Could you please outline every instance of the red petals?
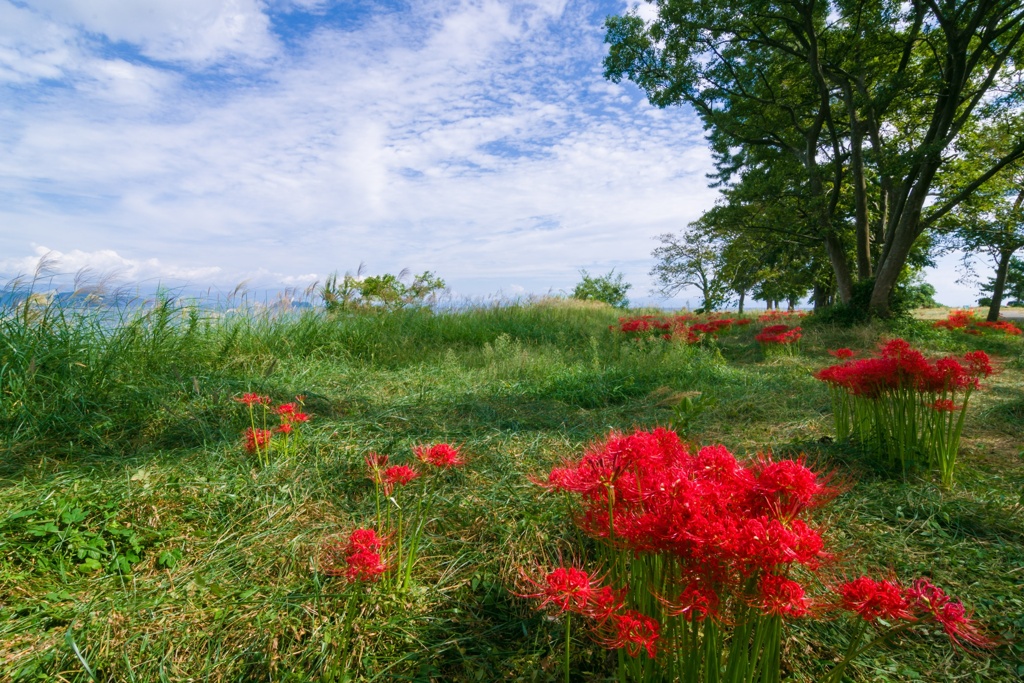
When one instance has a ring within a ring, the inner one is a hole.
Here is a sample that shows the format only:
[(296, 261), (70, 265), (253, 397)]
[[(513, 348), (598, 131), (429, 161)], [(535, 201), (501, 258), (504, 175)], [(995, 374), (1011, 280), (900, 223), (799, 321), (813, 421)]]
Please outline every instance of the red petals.
[(264, 396), (254, 393), (245, 393), (240, 397), (235, 397), (235, 401), (249, 406), (260, 405), (268, 405), (271, 401), (270, 396)]
[(608, 646), (614, 649), (624, 648), (631, 657), (637, 657), (642, 651), (646, 651), (648, 657), (653, 658), (657, 655), (657, 643), (660, 637), (660, 624), (654, 619), (634, 610), (627, 610), (620, 614), (613, 615), (612, 622), (614, 629), (614, 636), (607, 642)]
[(261, 449), (266, 449), (271, 441), (273, 434), (272, 430), (262, 429), (254, 429), (250, 427), (245, 430), (245, 447), (247, 452), (254, 453)]
[(413, 451), (418, 459), (426, 464), (441, 468), (448, 468), (461, 466), (465, 464), (465, 460), (458, 449), (446, 443), (428, 446), (422, 445), (414, 447)]
[(810, 604), (801, 585), (795, 581), (774, 574), (766, 573), (761, 578), (758, 585), (757, 607), (769, 615), (800, 617), (808, 613)]
[(862, 576), (854, 580), (843, 584), (837, 588), (843, 608), (855, 613), (868, 622), (880, 619), (891, 621), (912, 619), (912, 615), (909, 609), (910, 603), (899, 586), (887, 580), (876, 580)]
[(534, 580), (524, 573), (523, 578), (534, 591), (519, 596), (539, 600), (538, 609), (552, 605), (562, 612), (570, 612), (592, 616), (601, 620), (621, 608), (622, 595), (608, 587), (599, 586), (600, 580), (581, 569), (572, 566), (557, 568), (550, 572), (541, 580)]
[(419, 472), (407, 465), (395, 465), (384, 470), (382, 474), (382, 482), (388, 494), (395, 485), (405, 485), (420, 476)]
[(971, 352), (960, 358), (949, 356), (929, 362), (920, 352), (915, 350), (903, 339), (894, 339), (883, 346), (878, 357), (857, 360), (827, 367), (815, 374), (818, 379), (846, 390), (852, 395), (876, 398), (885, 393), (906, 390), (928, 393), (942, 393), (977, 387), (978, 379), (992, 374), (992, 367), (988, 356), (982, 351)]
[(802, 336), (802, 328), (796, 327), (790, 328), (788, 325), (780, 324), (765, 327), (762, 331), (755, 336), (755, 340), (764, 345), (780, 345), (784, 346), (796, 343)]
[(345, 543), (329, 542), (322, 545), (320, 559), (321, 572), (329, 576), (343, 576), (351, 582), (360, 581), (374, 581), (389, 568), (381, 556), (388, 544), (388, 539), (378, 535), (375, 530), (367, 528), (358, 528), (353, 530)]
[(915, 611), (923, 617), (930, 617), (940, 624), (951, 641), (956, 646), (970, 645), (979, 648), (992, 647), (994, 642), (982, 633), (978, 625), (968, 615), (962, 603), (953, 600), (940, 588), (931, 583), (928, 579), (921, 578), (915, 581), (905, 593)]

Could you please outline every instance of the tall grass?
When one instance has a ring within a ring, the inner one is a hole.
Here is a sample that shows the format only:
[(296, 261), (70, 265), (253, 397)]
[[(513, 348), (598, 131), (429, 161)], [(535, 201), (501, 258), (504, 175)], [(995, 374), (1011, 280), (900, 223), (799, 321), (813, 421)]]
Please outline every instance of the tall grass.
[[(856, 544), (866, 563), (913, 576), (925, 571), (995, 620), (994, 630), (1016, 640), (1021, 630), (1018, 566), (1024, 559), (1019, 493), (1024, 475), (1016, 461), (1018, 432), (982, 442), (1021, 399), (1021, 370), (1010, 367), (964, 428), (970, 451), (961, 489), (942, 493), (929, 481), (895, 483), (861, 467), (856, 451), (829, 443), (828, 394), (808, 368), (829, 362), (824, 349), (849, 345), (849, 332), (807, 324), (803, 356), (763, 362), (749, 332), (708, 348), (624, 342), (608, 330), (618, 314), (607, 308), (525, 304), (447, 312), (421, 310), (329, 317), (315, 311), (279, 315), (257, 310), (222, 315), (178, 298), (102, 311), (37, 300), (9, 305), (0, 318), (0, 488), (0, 680), (547, 681), (560, 676), (564, 634), (509, 591), (521, 568), (589, 552), (559, 506), (528, 481), (610, 431), (669, 423), (675, 395), (696, 390), (718, 401), (694, 419), (690, 438), (748, 453), (771, 446), (780, 454), (805, 452), (857, 481), (826, 522), (838, 545)], [(374, 519), (374, 491), (362, 461), (371, 449), (406, 462), (414, 444), (443, 440), (459, 444), (471, 460), (465, 471), (439, 482), (407, 594), (375, 593), (361, 605), (352, 639), (343, 645), (346, 590), (316, 569), (320, 541)], [(1020, 650), (1008, 645), (985, 662), (950, 656), (926, 639), (906, 639), (879, 658), (850, 669), (849, 680), (1014, 680)], [(312, 419), (303, 451), (261, 468), (240, 446), (246, 411), (231, 399), (248, 390), (282, 401), (304, 393)], [(841, 639), (826, 625), (796, 627), (801, 639), (787, 644), (783, 657), (794, 681), (812, 681), (827, 665)], [(602, 650), (581, 636), (572, 646), (572, 668), (578, 680), (607, 681), (615, 667)], [(866, 347), (887, 330), (856, 331)]]

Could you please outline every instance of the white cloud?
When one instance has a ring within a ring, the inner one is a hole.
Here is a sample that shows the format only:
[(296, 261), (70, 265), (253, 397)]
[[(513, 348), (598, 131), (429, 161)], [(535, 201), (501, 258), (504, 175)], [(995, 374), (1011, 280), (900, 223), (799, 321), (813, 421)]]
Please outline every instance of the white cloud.
[(89, 283), (99, 281), (139, 283), (166, 280), (199, 284), (222, 275), (219, 267), (191, 267), (186, 265), (162, 263), (157, 257), (143, 260), (127, 258), (110, 249), (101, 249), (93, 251), (74, 250), (63, 252), (37, 244), (33, 255), (14, 259), (0, 260), (0, 271), (14, 276), (53, 278), (56, 282), (65, 284), (77, 277)]
[[(299, 287), (333, 270), (353, 270), (364, 260), (370, 273), (433, 270), (459, 292), (476, 295), (516, 286), (535, 292), (572, 288), (581, 267), (603, 273), (615, 266), (633, 286), (634, 299), (648, 292), (653, 236), (681, 228), (712, 204), (717, 193), (705, 185), (711, 162), (699, 123), (686, 109), (654, 110), (630, 84), (610, 84), (601, 77), (601, 14), (622, 10), (624, 3), (547, 0), (521, 2), (420, 0), (404, 11), (371, 12), (343, 30), (325, 22), (288, 52), (271, 36), (270, 7), (254, 0), (117, 3), (112, 0), (41, 0), (33, 12), (0, 2), (0, 49), (15, 50), (17, 59), (0, 57), (0, 73), (25, 81), (33, 69), (71, 74), (60, 87), (48, 83), (0, 103), (0, 185), (0, 247), (6, 255), (27, 253), (32, 241), (60, 249), (66, 262), (118, 268), (130, 278), (175, 277), (229, 288), (244, 278)], [(136, 45), (146, 56), (177, 62), (173, 68), (92, 49), (95, 32)], [(47, 34), (27, 47), (4, 32), (2, 17), (9, 16)], [(327, 7), (303, 0), (284, 0), (294, 9)]]
[(275, 55), (277, 47), (269, 31), (269, 20), (258, 0), (35, 0), (33, 7), (57, 25), (77, 26), (92, 34), (101, 34), (112, 42), (126, 42), (138, 46), (142, 53), (154, 59), (203, 63), (233, 55), (262, 59)]

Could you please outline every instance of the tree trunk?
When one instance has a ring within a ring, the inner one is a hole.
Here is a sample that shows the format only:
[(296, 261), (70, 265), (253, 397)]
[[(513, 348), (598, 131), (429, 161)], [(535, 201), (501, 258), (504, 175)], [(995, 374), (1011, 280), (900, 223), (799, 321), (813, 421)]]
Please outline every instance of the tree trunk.
[(849, 303), (852, 296), (852, 276), (845, 249), (836, 235), (830, 231), (825, 234), (825, 246), (835, 277), (839, 298), (842, 303)]
[(1009, 263), (1014, 252), (1006, 249), (1000, 251), (991, 301), (987, 317), (987, 322), (994, 322), (998, 321), (1002, 299), (1004, 295), (1005, 286)]
[(744, 307), (745, 291), (739, 291), (738, 310), (738, 316), (743, 314)]
[(864, 141), (863, 126), (858, 119), (853, 93), (852, 85), (845, 81), (842, 89), (849, 114), (850, 132), (850, 168), (853, 182), (855, 213), (855, 225), (858, 279), (863, 280), (871, 277), (872, 269), (870, 248), (871, 240), (867, 185), (865, 177), (863, 151)]

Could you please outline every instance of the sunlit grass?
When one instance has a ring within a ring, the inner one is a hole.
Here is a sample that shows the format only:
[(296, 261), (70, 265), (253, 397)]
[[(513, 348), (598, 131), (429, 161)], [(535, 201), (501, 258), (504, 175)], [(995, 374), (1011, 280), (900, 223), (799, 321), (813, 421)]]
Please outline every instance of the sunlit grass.
[[(1024, 421), (1024, 345), (994, 336), (969, 340), (920, 324), (842, 329), (805, 323), (800, 355), (764, 361), (748, 329), (706, 346), (625, 343), (609, 330), (617, 313), (601, 306), (514, 305), (441, 314), (423, 310), (329, 318), (317, 314), (216, 316), (182, 302), (168, 301), (103, 322), (95, 314), (42, 306), (27, 317), (12, 309), (0, 320), (3, 446), (0, 515), (0, 680), (181, 680), (546, 681), (560, 678), (563, 633), (510, 592), (520, 566), (585, 552), (561, 505), (527, 480), (609, 432), (668, 423), (673, 414), (664, 397), (693, 390), (716, 399), (715, 407), (694, 418), (690, 438), (749, 454), (769, 448), (780, 454), (806, 453), (812, 461), (835, 471), (850, 487), (822, 520), (835, 544), (857, 568), (887, 568), (908, 579), (925, 573), (966, 600), (995, 635), (1011, 641), (981, 659), (954, 654), (937, 637), (908, 637), (851, 667), (851, 680), (1018, 680), (1024, 613), (1024, 525), (1020, 444)], [(1002, 370), (971, 398), (956, 487), (943, 492), (932, 479), (899, 480), (850, 447), (832, 444), (828, 389), (811, 374), (831, 361), (825, 350), (842, 346), (872, 350), (882, 336), (899, 334), (932, 352), (963, 352), (969, 343), (997, 355)], [(465, 469), (439, 483), (409, 591), (363, 601), (351, 647), (341, 650), (343, 587), (317, 571), (316, 554), (323, 539), (367, 523), (374, 516), (374, 489), (362, 460), (371, 449), (410, 462), (415, 444), (457, 443), (470, 459)], [(254, 390), (282, 402), (302, 393), (313, 416), (302, 451), (262, 467), (242, 449), (246, 416), (232, 397)], [(783, 654), (789, 680), (813, 681), (842, 645), (835, 624), (797, 624)], [(605, 680), (615, 669), (603, 649), (580, 637), (571, 650), (577, 680)], [(95, 564), (86, 562), (89, 547), (100, 548)]]

